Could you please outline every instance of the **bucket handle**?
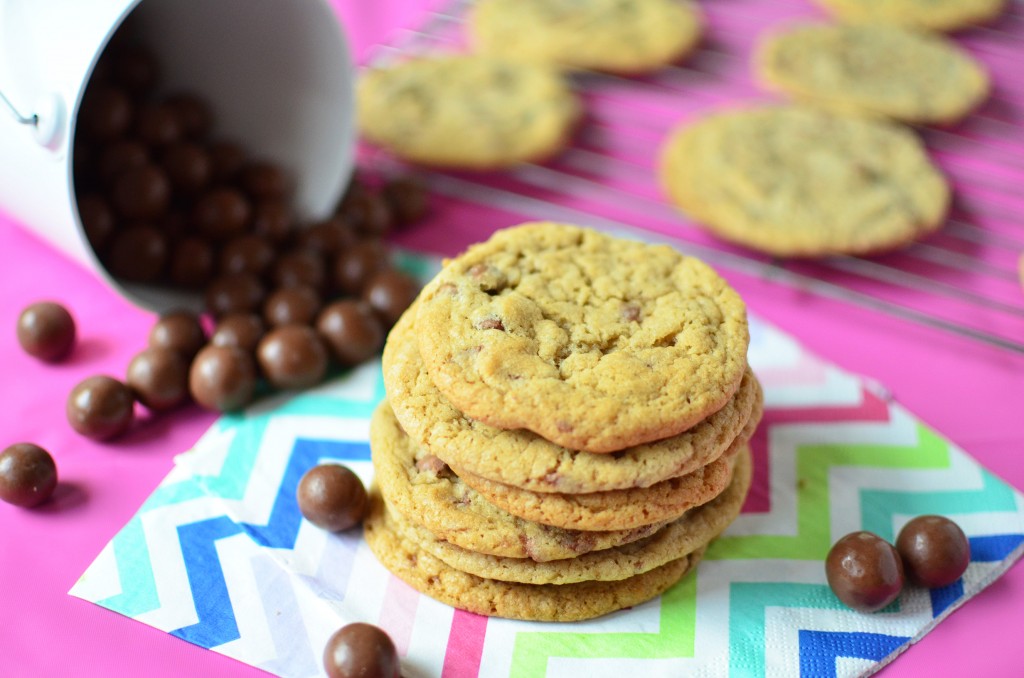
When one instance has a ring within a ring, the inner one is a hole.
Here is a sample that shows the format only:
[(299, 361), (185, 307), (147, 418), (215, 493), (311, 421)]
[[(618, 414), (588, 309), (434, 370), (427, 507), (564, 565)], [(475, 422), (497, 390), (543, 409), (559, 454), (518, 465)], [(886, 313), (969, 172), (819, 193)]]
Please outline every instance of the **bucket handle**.
[(63, 132), (65, 116), (65, 109), (62, 98), (55, 94), (41, 97), (36, 103), (36, 109), (43, 112), (24, 115), (0, 89), (0, 100), (11, 113), (17, 123), (32, 126), (35, 140), (41, 145), (52, 151), (57, 151), (61, 146), (63, 139)]
[(14, 117), (17, 122), (21, 124), (25, 124), (34, 126), (38, 126), (39, 118), (38, 114), (34, 114), (27, 116), (19, 112), (12, 102), (4, 94), (2, 90), (0, 90), (0, 99), (6, 106)]

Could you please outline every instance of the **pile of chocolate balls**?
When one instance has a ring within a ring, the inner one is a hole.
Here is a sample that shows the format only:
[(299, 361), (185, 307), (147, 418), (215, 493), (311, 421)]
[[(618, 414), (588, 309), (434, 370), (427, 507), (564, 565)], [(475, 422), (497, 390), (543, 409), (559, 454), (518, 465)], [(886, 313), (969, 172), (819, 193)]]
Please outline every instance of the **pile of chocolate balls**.
[(191, 398), (201, 406), (218, 411), (239, 410), (251, 401), (261, 378), (273, 389), (307, 389), (323, 380), (332, 361), (345, 368), (377, 354), (387, 331), (419, 291), (417, 280), (393, 268), (383, 236), (423, 217), (428, 207), (422, 184), (407, 176), (391, 180), (375, 189), (356, 178), (331, 216), (315, 223), (298, 223), (290, 204), (293, 187), (287, 173), (273, 162), (253, 156), (235, 142), (213, 136), (213, 112), (201, 98), (187, 91), (158, 96), (159, 66), (153, 54), (138, 44), (116, 40), (102, 56), (83, 98), (75, 144), (75, 184), (80, 217), (89, 242), (109, 273), (122, 281), (190, 290), (202, 295), (212, 326), (208, 334), (199, 317), (182, 311), (163, 316), (150, 333), (148, 346), (131, 360), (124, 384), (103, 376), (82, 382), (68, 401), (68, 417), (77, 431), (104, 440), (127, 430), (131, 419), (130, 396), (155, 412), (170, 409)]
[[(290, 202), (294, 187), (287, 172), (270, 160), (254, 156), (232, 140), (215, 136), (212, 110), (201, 98), (190, 92), (159, 94), (160, 67), (151, 51), (118, 35), (101, 58), (82, 100), (74, 145), (74, 179), (79, 217), (89, 243), (108, 273), (121, 281), (190, 291), (204, 300), (205, 315), (182, 310), (165, 313), (153, 325), (145, 345), (129, 362), (122, 377), (95, 374), (76, 385), (66, 399), (66, 418), (77, 433), (98, 440), (112, 439), (132, 428), (137, 402), (154, 414), (192, 403), (223, 413), (243, 408), (264, 391), (308, 389), (324, 380), (331, 370), (354, 366), (378, 354), (388, 331), (419, 291), (419, 281), (393, 267), (385, 236), (422, 218), (429, 209), (423, 183), (410, 176), (372, 182), (355, 177), (331, 216), (312, 223), (299, 223)], [(358, 477), (344, 466), (327, 464), (309, 470), (299, 487), (297, 502), (306, 519), (325, 530), (338, 531), (360, 524), (366, 509), (366, 491)], [(368, 668), (373, 675), (398, 676), (399, 664), (393, 643), (382, 630), (367, 624), (351, 624), (333, 635), (324, 654), (325, 667), (331, 676), (361, 675)], [(30, 508), (50, 498), (57, 484), (57, 466), (48, 451), (31, 443), (17, 443), (0, 452), (0, 500)], [(59, 303), (47, 301), (29, 305), (18, 318), (17, 337), (25, 352), (46, 362), (59, 362), (74, 349), (77, 330), (71, 313)]]

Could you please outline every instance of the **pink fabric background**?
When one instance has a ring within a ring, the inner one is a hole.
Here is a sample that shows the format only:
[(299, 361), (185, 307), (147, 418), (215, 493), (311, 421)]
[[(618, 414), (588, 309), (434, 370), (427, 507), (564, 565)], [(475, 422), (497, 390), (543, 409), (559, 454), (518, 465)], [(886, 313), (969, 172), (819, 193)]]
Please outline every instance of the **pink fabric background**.
[[(95, 444), (72, 433), (63, 416), (65, 396), (77, 381), (96, 372), (121, 376), (132, 354), (141, 348), (154, 317), (120, 299), (94, 276), (53, 250), (12, 220), (0, 215), (0, 329), (0, 403), (0, 445), (33, 440), (54, 452), (61, 480), (55, 500), (32, 512), (0, 503), (0, 613), (6, 622), (0, 636), (0, 672), (14, 678), (71, 675), (97, 677), (257, 676), (264, 673), (68, 595), (68, 589), (168, 472), (175, 454), (188, 449), (215, 418), (194, 408), (142, 423), (128, 436), (112, 444)], [(1024, 488), (1024, 433), (1020, 427), (1024, 358), (742, 276), (729, 275), (752, 310), (797, 336), (808, 348), (843, 367), (882, 382), (907, 407), (1017, 488)], [(1024, 568), (1015, 567), (884, 671), (885, 676), (951, 675), (966, 670), (981, 676), (1014, 675), (1021, 667), (1017, 645), (1024, 622)], [(61, 300), (78, 319), (80, 343), (70, 361), (56, 366), (42, 365), (21, 353), (13, 336), (16, 317), (26, 303), (45, 298)], [(397, 26), (414, 25), (425, 0), (392, 0), (376, 3), (336, 0), (359, 57)], [(481, 225), (472, 207), (439, 205), (435, 218), (403, 238), (404, 243), (448, 254), (502, 224)]]

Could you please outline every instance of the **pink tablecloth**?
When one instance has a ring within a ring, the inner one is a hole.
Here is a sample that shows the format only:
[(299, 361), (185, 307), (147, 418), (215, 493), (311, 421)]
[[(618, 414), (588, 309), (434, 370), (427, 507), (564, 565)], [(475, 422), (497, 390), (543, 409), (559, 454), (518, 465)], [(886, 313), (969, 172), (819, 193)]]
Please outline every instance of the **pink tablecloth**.
[[(82, 377), (101, 372), (120, 375), (132, 354), (142, 346), (153, 316), (125, 303), (93, 276), (46, 246), (9, 219), (0, 217), (0, 326), (0, 353), (2, 357), (0, 446), (29, 439), (54, 451), (62, 481), (55, 500), (35, 512), (0, 504), (0, 611), (6, 623), (0, 641), (4, 675), (19, 677), (75, 675), (104, 677), (255, 676), (263, 673), (68, 595), (67, 590), (171, 468), (173, 455), (190, 447), (214, 418), (194, 408), (142, 423), (131, 435), (112, 444), (96, 444), (74, 435), (62, 415), (67, 392)], [(1024, 488), (1024, 466), (1019, 459), (1024, 443), (1020, 422), (1024, 358), (749, 278), (730, 276), (753, 310), (801, 339), (811, 350), (841, 366), (880, 381), (908, 408), (1017, 488)], [(946, 675), (968, 669), (980, 676), (1013, 675), (1021, 666), (1016, 646), (1024, 618), (1024, 569), (1017, 567), (956, 613), (882, 673), (889, 676)], [(43, 365), (21, 354), (12, 328), (23, 305), (41, 298), (61, 299), (78, 319), (81, 341), (71, 360), (58, 366)], [(397, 25), (413, 25), (424, 0), (390, 0), (388, 12), (361, 10), (357, 2), (338, 2), (359, 54)], [(440, 214), (404, 239), (409, 244), (446, 254), (483, 233), (472, 209), (463, 207)]]

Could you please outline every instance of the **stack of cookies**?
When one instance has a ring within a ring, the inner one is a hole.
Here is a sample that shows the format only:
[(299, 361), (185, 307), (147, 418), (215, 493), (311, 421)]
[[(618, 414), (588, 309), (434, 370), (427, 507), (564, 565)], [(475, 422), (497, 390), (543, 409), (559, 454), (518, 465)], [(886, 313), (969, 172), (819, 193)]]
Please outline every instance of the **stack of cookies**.
[(761, 388), (746, 363), (748, 335), (744, 303), (711, 268), (670, 248), (620, 240), (587, 229), (551, 223), (535, 223), (504, 230), (448, 262), (392, 330), (383, 354), (387, 399), (371, 420), (371, 442), (376, 481), (364, 530), (369, 546), (386, 567), (419, 591), (451, 605), (477, 613), (528, 620), (570, 621), (593, 617), (644, 602), (666, 590), (695, 566), (708, 544), (738, 515), (750, 484), (751, 460), (747, 442), (761, 417)]

